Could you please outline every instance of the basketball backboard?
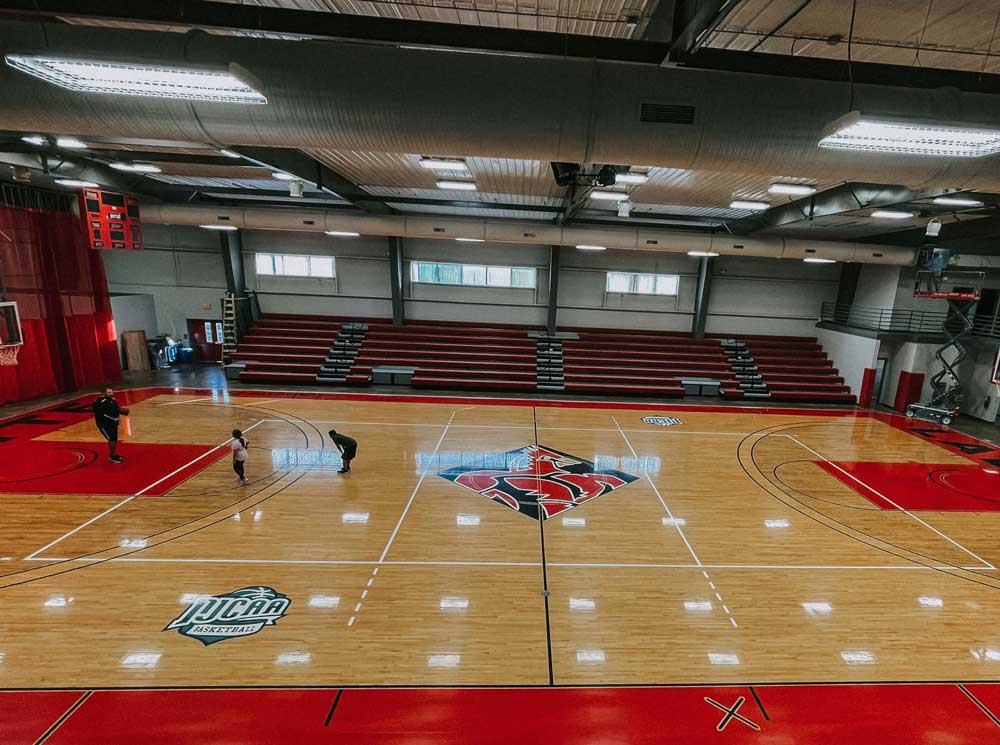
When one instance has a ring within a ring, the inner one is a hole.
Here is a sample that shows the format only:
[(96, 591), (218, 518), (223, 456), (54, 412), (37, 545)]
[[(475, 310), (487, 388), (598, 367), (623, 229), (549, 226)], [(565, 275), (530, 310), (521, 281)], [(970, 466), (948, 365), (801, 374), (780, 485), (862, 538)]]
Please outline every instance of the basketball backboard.
[(0, 302), (0, 345), (19, 345), (23, 343), (23, 339), (19, 315), (16, 302)]

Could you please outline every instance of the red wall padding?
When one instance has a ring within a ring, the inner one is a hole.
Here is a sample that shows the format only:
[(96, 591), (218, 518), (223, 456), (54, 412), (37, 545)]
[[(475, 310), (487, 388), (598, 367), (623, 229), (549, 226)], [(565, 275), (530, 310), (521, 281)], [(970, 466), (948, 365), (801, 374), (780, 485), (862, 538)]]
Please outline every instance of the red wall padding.
[(921, 393), (925, 376), (923, 373), (904, 371), (900, 371), (899, 378), (894, 405), (894, 409), (899, 412), (903, 412), (909, 404), (920, 400)]
[(121, 379), (121, 368), (101, 253), (87, 249), (77, 216), (68, 213), (0, 207), (0, 267), (6, 283), (8, 299), (18, 302), (24, 340), (17, 367), (0, 367), (0, 405)]

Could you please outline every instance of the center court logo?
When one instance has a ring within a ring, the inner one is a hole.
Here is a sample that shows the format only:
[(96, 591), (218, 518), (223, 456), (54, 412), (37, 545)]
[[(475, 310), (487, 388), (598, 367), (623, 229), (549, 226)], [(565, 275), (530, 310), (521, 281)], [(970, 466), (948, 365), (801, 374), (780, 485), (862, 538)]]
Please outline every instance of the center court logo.
[(180, 634), (200, 641), (207, 646), (227, 639), (250, 636), (258, 633), (266, 626), (275, 625), (277, 621), (284, 617), (291, 602), (289, 598), (270, 587), (258, 586), (245, 588), (221, 595), (199, 597), (166, 627), (162, 631), (177, 629)]
[(666, 416), (646, 416), (642, 418), (643, 423), (661, 426), (670, 426), (683, 424), (683, 421), (678, 418)]

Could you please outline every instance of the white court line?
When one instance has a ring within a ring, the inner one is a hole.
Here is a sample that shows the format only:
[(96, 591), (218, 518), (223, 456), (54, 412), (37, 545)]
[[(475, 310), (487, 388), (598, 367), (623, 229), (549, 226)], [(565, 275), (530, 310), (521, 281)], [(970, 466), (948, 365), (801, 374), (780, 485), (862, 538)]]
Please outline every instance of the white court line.
[[(747, 432), (722, 432), (714, 431), (710, 432), (666, 429), (667, 428), (649, 429), (592, 428), (552, 427), (540, 425), (537, 429), (547, 431), (596, 432), (620, 432), (648, 434), (667, 434), (713, 436), (739, 436), (744, 437), (755, 433)], [(388, 422), (313, 419), (305, 419), (314, 424), (343, 424), (359, 426), (429, 427), (440, 427), (445, 425), (440, 424), (422, 423)], [(456, 424), (452, 423), (451, 428), (466, 428), (495, 430), (500, 429), (534, 429), (534, 425), (496, 425)], [(268, 421), (285, 421), (283, 420), (264, 420)]]
[(804, 443), (796, 437), (789, 435), (792, 440), (811, 453), (867, 489), (899, 510), (958, 548), (978, 561), (982, 562), (980, 569), (996, 570), (997, 568), (987, 561), (948, 536), (936, 528), (885, 496), (844, 469)]
[(165, 403), (155, 402), (155, 405), (160, 406), (175, 406), (177, 405), (194, 403), (204, 401), (210, 401), (217, 400), (210, 397), (202, 397), (204, 398), (189, 399), (181, 401), (177, 401)]
[[(27, 556), (25, 560), (32, 560), (41, 553), (71, 536), (138, 497), (168, 479), (231, 442), (233, 438), (227, 438), (226, 440), (163, 477), (108, 509)], [(262, 422), (258, 421), (243, 431), (248, 433)]]
[[(640, 469), (646, 477), (648, 482), (653, 489), (667, 515), (673, 522), (673, 526), (680, 536), (692, 557), (699, 567), (702, 563), (686, 537), (680, 524), (676, 522), (676, 519), (666, 503), (652, 478), (646, 469), (641, 467), (642, 462), (640, 459)], [(627, 436), (624, 430), (622, 430), (616, 418), (612, 416), (612, 420), (615, 424), (617, 429), (622, 436), (633, 456), (638, 460), (639, 457)]]

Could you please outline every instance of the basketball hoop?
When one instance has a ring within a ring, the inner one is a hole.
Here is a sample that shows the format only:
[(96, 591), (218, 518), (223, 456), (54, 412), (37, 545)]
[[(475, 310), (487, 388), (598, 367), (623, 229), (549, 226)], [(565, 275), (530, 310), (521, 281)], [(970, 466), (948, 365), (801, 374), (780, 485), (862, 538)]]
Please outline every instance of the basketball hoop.
[(21, 344), (7, 344), (5, 345), (0, 345), (0, 366), (13, 366), (17, 365), (18, 353)]

